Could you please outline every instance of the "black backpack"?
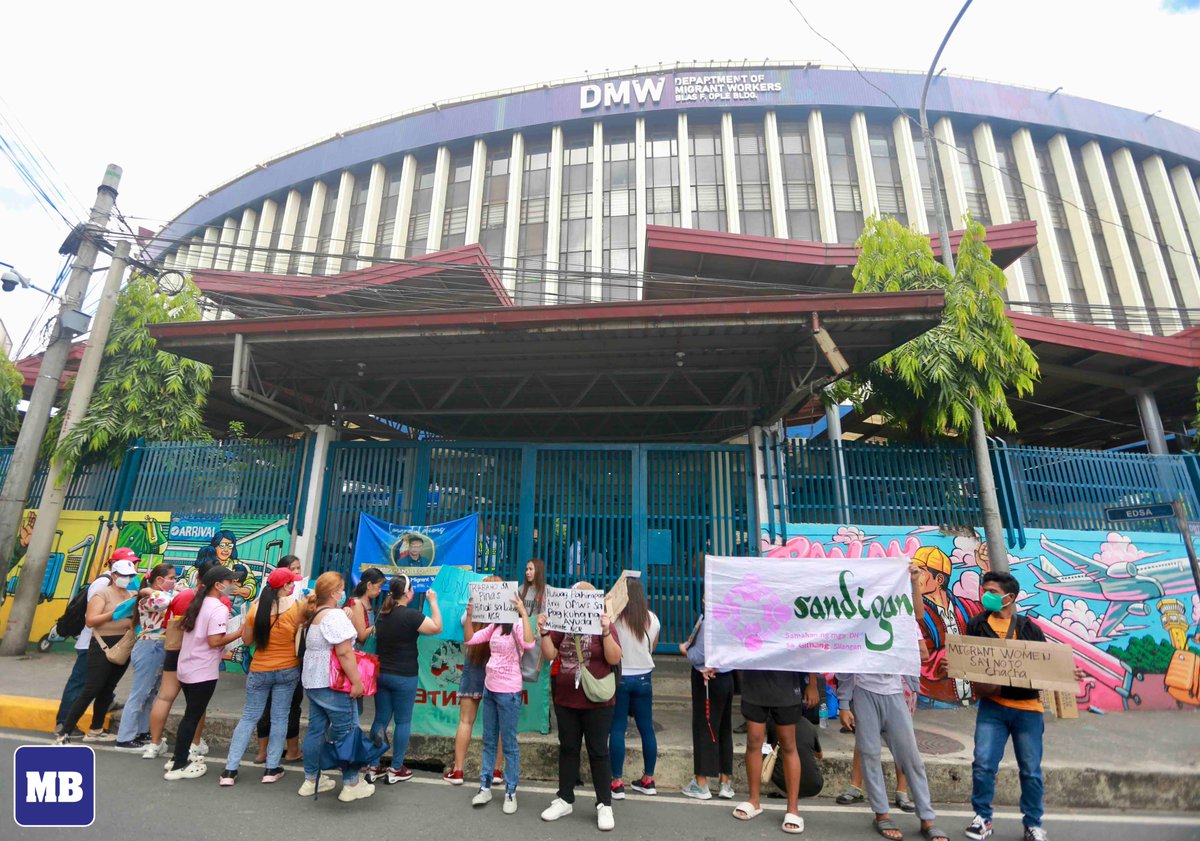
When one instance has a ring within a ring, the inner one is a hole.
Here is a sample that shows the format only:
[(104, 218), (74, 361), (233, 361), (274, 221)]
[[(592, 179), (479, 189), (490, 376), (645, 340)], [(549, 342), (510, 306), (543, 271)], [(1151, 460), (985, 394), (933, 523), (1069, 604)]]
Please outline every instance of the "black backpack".
[[(89, 585), (76, 593), (68, 603), (63, 613), (58, 619), (55, 625), (56, 633), (62, 638), (77, 637), (84, 631), (85, 624)], [(104, 573), (98, 578), (111, 578), (108, 573)]]

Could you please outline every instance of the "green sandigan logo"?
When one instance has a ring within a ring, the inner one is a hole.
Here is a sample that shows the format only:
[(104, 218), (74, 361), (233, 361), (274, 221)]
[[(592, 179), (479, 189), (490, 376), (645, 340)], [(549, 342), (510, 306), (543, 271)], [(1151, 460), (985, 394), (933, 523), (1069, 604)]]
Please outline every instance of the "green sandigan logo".
[(892, 647), (894, 640), (894, 630), (890, 620), (898, 615), (915, 615), (910, 595), (888, 596), (877, 595), (868, 605), (862, 601), (866, 591), (861, 587), (856, 588), (857, 598), (851, 596), (848, 582), (854, 578), (850, 570), (843, 570), (839, 577), (841, 597), (827, 596), (822, 598), (805, 596), (796, 597), (794, 604), (794, 613), (797, 619), (854, 618), (877, 619), (880, 630), (886, 634), (886, 639), (875, 643), (868, 635), (865, 641), (868, 649), (874, 651), (887, 651)]

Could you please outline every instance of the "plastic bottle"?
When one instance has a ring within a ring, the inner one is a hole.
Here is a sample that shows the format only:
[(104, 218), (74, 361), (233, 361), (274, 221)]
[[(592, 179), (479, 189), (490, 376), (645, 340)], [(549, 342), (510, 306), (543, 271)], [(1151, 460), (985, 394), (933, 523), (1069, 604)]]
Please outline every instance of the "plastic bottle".
[(820, 719), (819, 727), (822, 729), (828, 729), (828, 723), (829, 711), (827, 703), (823, 702), (820, 707), (819, 715)]

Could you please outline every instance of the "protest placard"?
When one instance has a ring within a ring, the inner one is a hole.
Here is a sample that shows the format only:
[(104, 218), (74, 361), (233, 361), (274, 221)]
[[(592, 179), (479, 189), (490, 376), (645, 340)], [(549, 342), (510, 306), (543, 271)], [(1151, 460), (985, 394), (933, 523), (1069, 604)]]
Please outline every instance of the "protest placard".
[(597, 590), (583, 590), (546, 587), (543, 611), (547, 618), (545, 628), (549, 630), (575, 634), (602, 634), (601, 617), (604, 610), (604, 592)]
[(623, 570), (619, 578), (605, 597), (605, 607), (610, 620), (615, 621), (628, 603), (628, 579), (642, 577), (639, 570)]
[(947, 676), (1001, 686), (1052, 690), (1075, 693), (1078, 687), (1074, 674), (1073, 650), (1069, 646), (1053, 643), (954, 635), (946, 635)]
[(470, 583), (470, 594), (472, 610), (472, 621), (480, 624), (501, 623), (514, 623), (520, 620), (513, 603), (519, 585), (515, 581), (487, 582), (481, 581)]

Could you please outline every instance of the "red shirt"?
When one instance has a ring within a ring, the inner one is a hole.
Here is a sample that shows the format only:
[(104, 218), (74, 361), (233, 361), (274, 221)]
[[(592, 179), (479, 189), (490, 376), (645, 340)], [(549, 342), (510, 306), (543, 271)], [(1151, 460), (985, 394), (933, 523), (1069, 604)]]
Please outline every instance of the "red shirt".
[[(199, 591), (199, 587), (194, 589), (186, 589), (177, 594), (172, 601), (168, 609), (166, 617), (167, 622), (176, 617), (182, 617), (185, 613)], [(221, 603), (232, 612), (232, 605), (230, 600), (223, 595), (220, 598)]]
[[(576, 686), (577, 668), (577, 657), (574, 637), (560, 632), (551, 632), (550, 637), (558, 652), (555, 663), (559, 664), (558, 674), (554, 675), (555, 685), (554, 702), (564, 707), (576, 709), (589, 709), (615, 705), (615, 697), (604, 703), (596, 703), (587, 698), (581, 686)], [(585, 667), (597, 678), (603, 678), (611, 673), (614, 668), (604, 659), (602, 635), (581, 635), (580, 641)], [(621, 642), (613, 628), (614, 641)]]

